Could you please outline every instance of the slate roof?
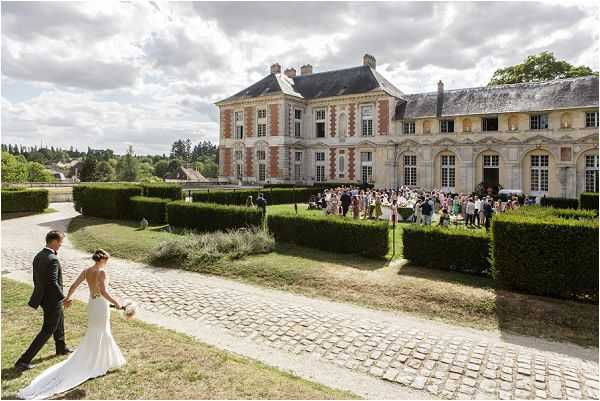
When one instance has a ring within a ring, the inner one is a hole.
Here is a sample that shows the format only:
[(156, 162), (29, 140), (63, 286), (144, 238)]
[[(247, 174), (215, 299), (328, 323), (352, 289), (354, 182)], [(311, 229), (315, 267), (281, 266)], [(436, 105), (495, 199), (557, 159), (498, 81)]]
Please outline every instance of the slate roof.
[(271, 74), (245, 89), (218, 103), (240, 100), (281, 93), (305, 99), (314, 99), (345, 95), (363, 93), (378, 90), (382, 90), (390, 95), (399, 99), (403, 97), (403, 93), (388, 81), (375, 70), (368, 66), (367, 65), (340, 70), (336, 70), (289, 78), (284, 74)]
[(440, 99), (437, 92), (412, 94), (404, 95), (404, 100), (399, 100), (396, 107), (394, 119), (398, 120), (405, 119), (476, 114), (492, 114), (512, 112), (526, 112), (581, 107), (598, 107), (599, 103), (598, 91), (599, 83), (597, 75), (531, 83), (526, 83), (448, 90), (444, 91), (443, 95)]

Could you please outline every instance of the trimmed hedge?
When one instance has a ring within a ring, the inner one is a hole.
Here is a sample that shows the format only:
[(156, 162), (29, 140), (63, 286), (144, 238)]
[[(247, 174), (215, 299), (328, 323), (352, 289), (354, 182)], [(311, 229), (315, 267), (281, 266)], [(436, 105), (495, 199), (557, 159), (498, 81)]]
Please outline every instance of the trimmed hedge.
[[(508, 213), (495, 215), (492, 221), (492, 244), (491, 251), (493, 263), (492, 274), (504, 287), (533, 294), (592, 302), (598, 302), (598, 239), (598, 220), (586, 218), (560, 218), (566, 214), (565, 210), (554, 209), (549, 213)], [(575, 217), (571, 212), (570, 217)]]
[(146, 218), (150, 224), (155, 225), (165, 224), (167, 221), (167, 204), (171, 201), (168, 199), (153, 197), (134, 196), (130, 198), (131, 206), (131, 217), (137, 220), (141, 220), (142, 218)]
[(567, 209), (577, 209), (579, 201), (576, 199), (567, 198), (551, 197), (542, 197), (540, 202), (541, 206), (547, 207), (551, 207)]
[(252, 226), (262, 226), (262, 213), (256, 208), (250, 208), (238, 206), (228, 206), (211, 203), (191, 203), (183, 201), (175, 201), (167, 204), (167, 210), (168, 222), (171, 226), (194, 229), (202, 232), (219, 231), (224, 231), (230, 229), (235, 229)]
[(142, 187), (131, 184), (80, 184), (73, 187), (73, 197), (75, 210), (79, 211), (83, 209), (82, 214), (88, 216), (117, 219), (125, 219), (132, 218), (130, 197), (142, 195)]
[(49, 192), (45, 189), (28, 189), (10, 188), (10, 189), (1, 189), (2, 213), (19, 212), (33, 212), (42, 211), (48, 207), (49, 203)]
[(300, 203), (307, 203), (311, 195), (315, 195), (320, 192), (318, 188), (297, 188), (293, 189), (285, 188), (271, 188), (264, 190), (257, 189), (249, 190), (222, 191), (198, 192), (192, 192), (192, 198), (193, 202), (215, 203), (227, 205), (245, 205), (248, 196), (252, 196), (255, 201), (259, 193), (263, 193), (268, 205), (286, 204), (295, 202)]
[(596, 215), (595, 211), (590, 210), (572, 209), (559, 209), (551, 207), (544, 207), (531, 205), (533, 206), (527, 206), (516, 209), (510, 211), (511, 214), (536, 217), (542, 219), (556, 217), (567, 219), (572, 219), (585, 220), (594, 219)]
[(143, 196), (149, 197), (169, 199), (172, 200), (179, 200), (183, 199), (183, 193), (182, 186), (178, 184), (164, 183), (148, 183), (142, 184), (143, 192)]
[(374, 258), (384, 257), (389, 251), (389, 239), (388, 224), (384, 222), (363, 222), (340, 218), (320, 216), (301, 216), (293, 214), (267, 215), (267, 225), (269, 230), (274, 236), (277, 241), (287, 242), (331, 252), (358, 254)]
[(476, 231), (426, 226), (411, 225), (403, 228), (403, 254), (405, 258), (414, 264), (431, 268), (464, 272), (481, 275), (490, 275), (489, 248), (489, 237), (481, 231)]
[(580, 194), (579, 201), (579, 209), (585, 209), (594, 210), (598, 211), (599, 207), (599, 194), (597, 193), (585, 192)]

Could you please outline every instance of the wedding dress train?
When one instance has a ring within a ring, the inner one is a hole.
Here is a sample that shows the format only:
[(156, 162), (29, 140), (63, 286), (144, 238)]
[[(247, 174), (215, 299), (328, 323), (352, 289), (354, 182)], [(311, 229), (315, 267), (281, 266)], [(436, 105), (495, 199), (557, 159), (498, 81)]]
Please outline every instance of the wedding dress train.
[(90, 296), (87, 308), (88, 316), (88, 326), (87, 331), (79, 346), (68, 359), (49, 368), (33, 380), (31, 384), (18, 393), (18, 397), (24, 399), (34, 399), (47, 398), (55, 394), (64, 392), (75, 387), (89, 379), (104, 375), (110, 370), (123, 366), (126, 362), (111, 333), (109, 305), (107, 300), (100, 296), (94, 297)]

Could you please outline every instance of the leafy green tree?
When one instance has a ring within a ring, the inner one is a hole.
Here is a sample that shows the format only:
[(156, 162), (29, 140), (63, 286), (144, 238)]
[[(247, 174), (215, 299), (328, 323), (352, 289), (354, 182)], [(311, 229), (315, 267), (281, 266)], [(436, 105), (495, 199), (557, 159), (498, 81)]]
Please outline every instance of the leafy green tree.
[(54, 181), (54, 177), (50, 171), (45, 168), (45, 166), (37, 162), (28, 162), (27, 165), (28, 182), (50, 182)]
[(119, 159), (118, 162), (116, 172), (117, 170), (117, 176), (120, 181), (137, 181), (139, 173), (139, 162), (135, 157), (133, 153), (133, 149), (131, 145), (130, 145), (126, 154)]
[(162, 159), (164, 160), (158, 160), (154, 165), (154, 173), (157, 177), (162, 178), (168, 173), (169, 169), (169, 162), (170, 161)]
[(21, 156), (14, 156), (7, 152), (2, 152), (1, 169), (1, 177), (3, 182), (10, 182), (14, 183), (19, 182), (23, 182), (27, 181), (28, 175), (27, 169), (27, 165), (25, 159)]
[(152, 177), (154, 172), (154, 168), (150, 163), (146, 162), (141, 162), (143, 163), (139, 163), (139, 171), (138, 180), (143, 180)]
[(43, 152), (39, 151), (36, 151), (32, 152), (27, 155), (27, 159), (32, 162), (44, 163), (47, 159), (47, 158)]
[(168, 172), (171, 173), (175, 173), (183, 164), (184, 163), (180, 160), (178, 159), (174, 159), (169, 162)]
[(97, 181), (106, 182), (114, 181), (115, 173), (114, 169), (108, 161), (102, 161), (97, 164), (96, 171), (96, 177)]
[(574, 66), (563, 60), (556, 60), (553, 53), (545, 51), (535, 55), (530, 55), (523, 63), (496, 70), (488, 85), (511, 84), (516, 83), (546, 81), (556, 79), (593, 75), (599, 75), (590, 68), (586, 66)]
[(98, 179), (96, 171), (98, 163), (94, 157), (86, 157), (83, 162), (81, 168), (79, 179), (83, 182), (94, 182)]

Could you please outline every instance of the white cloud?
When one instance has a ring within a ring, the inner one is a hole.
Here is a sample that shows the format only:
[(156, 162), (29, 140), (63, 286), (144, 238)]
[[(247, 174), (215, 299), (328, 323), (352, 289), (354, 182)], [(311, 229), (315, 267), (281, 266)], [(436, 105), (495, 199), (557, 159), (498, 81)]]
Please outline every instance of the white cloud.
[(198, 3), (82, 2), (2, 2), (2, 141), (6, 143), (53, 143), (81, 148), (108, 147), (122, 153), (130, 143), (140, 153), (168, 153), (171, 142), (179, 138), (217, 141), (218, 123), (216, 101), (231, 95), (265, 76), (273, 62), (278, 62), (285, 68), (310, 63), (318, 71), (360, 65), (363, 53), (371, 53), (377, 58), (379, 71), (406, 93), (435, 90), (437, 80), (442, 79), (448, 88), (486, 85), (495, 69), (519, 62), (531, 53), (548, 50), (574, 64), (586, 64), (598, 70), (598, 7), (591, 4), (555, 3), (527, 3), (341, 2)]

